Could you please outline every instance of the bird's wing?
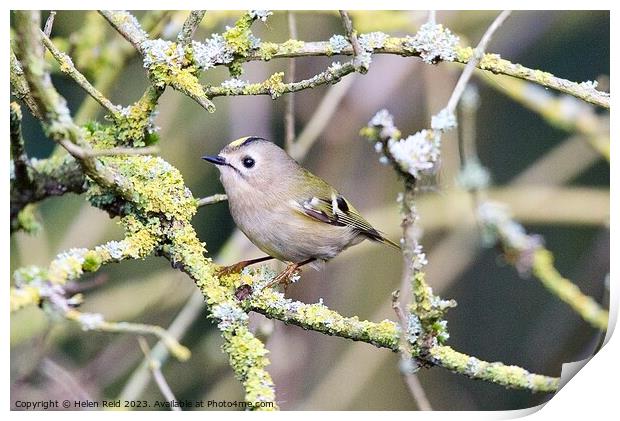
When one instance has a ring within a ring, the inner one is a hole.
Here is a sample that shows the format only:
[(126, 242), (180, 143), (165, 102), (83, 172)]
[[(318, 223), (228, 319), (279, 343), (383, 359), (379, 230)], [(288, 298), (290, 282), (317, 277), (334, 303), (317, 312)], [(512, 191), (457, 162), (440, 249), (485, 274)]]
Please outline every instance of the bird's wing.
[(296, 210), (315, 220), (337, 226), (347, 226), (373, 240), (381, 242), (394, 247), (400, 249), (398, 245), (387, 238), (360, 215), (358, 211), (349, 203), (345, 197), (341, 195), (335, 190), (331, 190), (329, 197), (320, 197), (326, 195), (315, 195), (296, 203)]

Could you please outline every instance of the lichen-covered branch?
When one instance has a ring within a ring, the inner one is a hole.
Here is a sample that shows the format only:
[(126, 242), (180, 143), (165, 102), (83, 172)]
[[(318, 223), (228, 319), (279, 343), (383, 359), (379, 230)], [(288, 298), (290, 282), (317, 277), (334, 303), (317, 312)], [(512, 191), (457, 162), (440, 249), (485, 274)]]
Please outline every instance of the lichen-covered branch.
[[(251, 284), (254, 290), (253, 294), (243, 302), (244, 308), (264, 315), (269, 318), (274, 319), (306, 329), (330, 335), (368, 343), (380, 348), (385, 348), (395, 352), (399, 351), (401, 329), (398, 323), (388, 320), (377, 322), (361, 320), (357, 317), (346, 317), (320, 303), (308, 304), (285, 298), (283, 294), (269, 288), (261, 289), (275, 275), (264, 268), (241, 275), (234, 284)], [(526, 389), (535, 392), (556, 392), (559, 384), (559, 379), (532, 373), (519, 367), (506, 365), (498, 362), (490, 363), (456, 351), (449, 347), (435, 344), (424, 349), (414, 348), (413, 357), (429, 366), (439, 366), (474, 379), (492, 382), (509, 388)]]
[(221, 86), (205, 87), (204, 92), (208, 97), (249, 95), (268, 95), (275, 99), (286, 93), (291, 93), (313, 88), (326, 84), (339, 82), (341, 78), (356, 71), (353, 63), (347, 63), (341, 64), (337, 62), (324, 71), (310, 78), (296, 82), (288, 83), (283, 82), (283, 73), (276, 73), (262, 83), (240, 83), (235, 86), (228, 84)]
[(11, 180), (10, 200), (11, 232), (23, 227), (20, 216), (22, 211), (28, 206), (49, 197), (59, 196), (69, 192), (81, 194), (86, 191), (86, 178), (82, 168), (78, 162), (69, 155), (40, 160), (34, 159), (29, 160), (29, 184), (25, 187), (19, 187)]
[(119, 109), (113, 104), (86, 79), (75, 67), (70, 57), (58, 49), (43, 31), (41, 31), (41, 37), (44, 44), (60, 65), (60, 70), (68, 75), (93, 98), (103, 107), (108, 111), (113, 118), (119, 118)]
[[(105, 24), (98, 13), (93, 11), (88, 13), (86, 17), (86, 24), (75, 35), (79, 42), (76, 47), (78, 68), (92, 68), (94, 73), (93, 84), (96, 89), (105, 95), (121, 73), (126, 63), (137, 51), (132, 45), (120, 39), (108, 40), (102, 50), (101, 45), (93, 42), (91, 31), (95, 29), (103, 32), (99, 25)], [(146, 11), (141, 20), (141, 27), (152, 36), (159, 36), (164, 27), (162, 23), (169, 14), (169, 11)], [(98, 103), (87, 97), (75, 114), (75, 121), (82, 124), (94, 118)], [(97, 60), (92, 60), (91, 56), (94, 52), (98, 53)]]
[(191, 39), (193, 34), (200, 23), (204, 17), (206, 10), (192, 10), (187, 18), (184, 23), (181, 30), (177, 37), (177, 41), (180, 45), (184, 46), (191, 43)]
[(29, 109), (32, 115), (41, 121), (43, 117), (36, 102), (32, 96), (21, 65), (16, 57), (12, 47), (10, 48), (10, 82), (13, 89), (12, 93), (18, 98), (24, 102)]
[[(501, 74), (529, 81), (545, 87), (553, 89), (605, 108), (610, 108), (610, 94), (597, 90), (592, 82), (579, 83), (560, 78), (548, 72), (529, 68), (502, 58), (497, 54), (486, 53), (482, 58), (476, 68), (496, 74)], [(285, 43), (263, 43), (257, 51), (249, 54), (245, 59), (247, 61), (316, 56), (347, 55), (353, 55), (353, 48), (349, 45), (335, 53), (329, 41), (307, 42), (300, 42), (298, 47), (290, 48), (295, 40), (290, 40)], [(415, 48), (411, 43), (413, 37), (386, 37), (382, 45), (373, 49), (372, 54), (392, 54), (406, 57), (410, 56), (421, 57), (425, 54), (425, 50)], [(453, 46), (453, 60), (447, 60), (467, 64), (474, 54), (474, 50), (470, 47), (463, 47)], [(434, 62), (445, 60), (445, 59), (437, 57)]]
[(43, 122), (46, 133), (49, 137), (61, 145), (79, 161), (85, 171), (93, 180), (109, 186), (114, 185), (114, 181), (104, 168), (98, 167), (94, 159), (82, 156), (77, 152), (88, 146), (84, 138), (81, 128), (75, 125), (67, 108), (65, 99), (58, 93), (52, 84), (44, 59), (44, 46), (41, 38), (40, 23), (40, 13), (35, 11), (15, 11), (15, 26), (17, 37), (18, 57), (23, 65), (24, 74), (39, 110), (46, 117)]

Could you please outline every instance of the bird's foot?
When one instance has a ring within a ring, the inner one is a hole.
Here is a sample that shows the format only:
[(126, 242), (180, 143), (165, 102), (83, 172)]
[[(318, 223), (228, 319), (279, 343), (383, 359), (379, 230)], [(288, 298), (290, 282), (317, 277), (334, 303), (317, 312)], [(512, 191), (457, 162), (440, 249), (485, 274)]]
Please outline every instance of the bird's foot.
[(298, 276), (298, 272), (300, 271), (299, 267), (300, 265), (296, 263), (292, 263), (294, 264), (290, 264), (281, 272), (270, 282), (266, 286), (266, 288), (274, 286), (280, 284), (284, 286), (285, 293), (288, 288), (288, 286), (296, 281), (294, 278)]
[(220, 267), (216, 269), (216, 274), (218, 277), (230, 275), (239, 273), (247, 266), (247, 262), (243, 261), (232, 265), (226, 266), (220, 266)]

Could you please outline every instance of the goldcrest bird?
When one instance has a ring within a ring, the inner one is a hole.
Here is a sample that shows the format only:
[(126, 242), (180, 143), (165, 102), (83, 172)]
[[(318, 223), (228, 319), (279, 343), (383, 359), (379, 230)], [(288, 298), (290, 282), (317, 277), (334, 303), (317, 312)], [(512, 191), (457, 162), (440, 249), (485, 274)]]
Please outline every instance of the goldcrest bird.
[(325, 181), (302, 167), (283, 150), (275, 144), (260, 137), (250, 136), (233, 141), (221, 150), (217, 156), (202, 156), (204, 160), (216, 165), (220, 172), (220, 179), (227, 194), (230, 212), (237, 226), (251, 242), (268, 255), (262, 258), (244, 261), (228, 267), (224, 271), (228, 273), (240, 271), (246, 266), (274, 258), (287, 263), (287, 267), (268, 286), (280, 283), (287, 285), (290, 277), (302, 266), (308, 264), (318, 269), (322, 263), (333, 258), (345, 249), (366, 239), (382, 243), (400, 249), (398, 245), (387, 238), (362, 217), (346, 198)]

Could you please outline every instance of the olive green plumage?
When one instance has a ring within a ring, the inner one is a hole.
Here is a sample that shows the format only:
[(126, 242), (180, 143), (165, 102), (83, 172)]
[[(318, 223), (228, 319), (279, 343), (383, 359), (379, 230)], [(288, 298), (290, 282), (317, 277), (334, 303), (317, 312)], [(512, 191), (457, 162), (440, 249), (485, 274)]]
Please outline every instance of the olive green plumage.
[(303, 168), (282, 149), (273, 143), (259, 137), (245, 137), (230, 143), (216, 156), (202, 157), (217, 165), (221, 174), (220, 178), (227, 193), (230, 210), (236, 225), (256, 246), (269, 255), (285, 262), (298, 263), (312, 260), (316, 262), (327, 261), (348, 247), (367, 239), (398, 248), (397, 244), (388, 239), (361, 216), (349, 201), (324, 180)]

